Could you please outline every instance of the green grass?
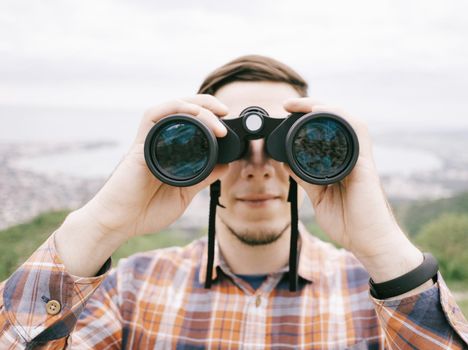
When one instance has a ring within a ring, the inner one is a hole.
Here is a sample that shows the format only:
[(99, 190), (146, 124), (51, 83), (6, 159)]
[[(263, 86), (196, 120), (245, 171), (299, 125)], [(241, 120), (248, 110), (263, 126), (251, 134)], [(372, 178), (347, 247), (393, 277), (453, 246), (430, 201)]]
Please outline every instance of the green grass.
[[(16, 270), (62, 223), (70, 211), (58, 211), (43, 214), (26, 223), (14, 226), (0, 232), (0, 281), (7, 279), (15, 269)], [(132, 238), (116, 251), (113, 255), (113, 261), (114, 267), (120, 258), (139, 252), (172, 246), (182, 246), (187, 244), (204, 234), (205, 230), (201, 229), (196, 231), (182, 231), (171, 229), (154, 234)]]
[(412, 237), (418, 234), (424, 225), (445, 213), (454, 213), (463, 214), (468, 212), (468, 192), (460, 193), (452, 197), (433, 200), (405, 201), (404, 202), (392, 204), (395, 214), (399, 222), (403, 227), (407, 234)]
[(468, 299), (465, 299), (457, 301), (458, 306), (461, 308), (462, 312), (467, 320), (468, 318)]
[(462, 293), (465, 295), (462, 298), (457, 300), (457, 304), (461, 309), (466, 319), (467, 318), (468, 320), (468, 280), (460, 281), (461, 280), (455, 281), (451, 280), (453, 281), (448, 280), (450, 281), (446, 281), (447, 285), (451, 291), (457, 294)]
[(468, 292), (468, 280), (450, 280), (448, 281), (445, 282), (452, 291), (461, 292)]
[(112, 256), (114, 266), (116, 265), (119, 259), (129, 256), (137, 252), (142, 252), (162, 248), (174, 246), (182, 246), (186, 245), (195, 239), (204, 235), (207, 230), (201, 229), (193, 232), (187, 232), (176, 230), (168, 230), (153, 234), (133, 238), (118, 249)]
[(11, 227), (5, 230), (0, 231), (0, 281), (4, 280), (36, 250), (47, 238), (53, 232), (58, 228), (68, 214), (68, 211), (58, 211), (44, 214), (37, 217), (29, 222)]

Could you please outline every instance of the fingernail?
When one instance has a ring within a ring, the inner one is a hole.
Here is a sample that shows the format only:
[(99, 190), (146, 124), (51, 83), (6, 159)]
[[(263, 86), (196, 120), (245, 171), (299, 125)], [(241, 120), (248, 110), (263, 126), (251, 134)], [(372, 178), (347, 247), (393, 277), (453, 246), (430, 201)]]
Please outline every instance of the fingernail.
[(226, 114), (229, 110), (227, 106), (225, 104), (221, 103), (220, 102), (220, 106), (226, 111)]
[(219, 121), (220, 129), (224, 134), (227, 134), (227, 128), (220, 122)]

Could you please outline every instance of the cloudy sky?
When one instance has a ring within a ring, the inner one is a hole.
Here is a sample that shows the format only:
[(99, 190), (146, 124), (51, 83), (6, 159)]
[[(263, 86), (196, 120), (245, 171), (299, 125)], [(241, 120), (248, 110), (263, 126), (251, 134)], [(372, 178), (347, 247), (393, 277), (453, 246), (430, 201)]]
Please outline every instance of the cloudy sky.
[(310, 94), (322, 101), (338, 105), (372, 123), (428, 124), (443, 127), (449, 124), (468, 127), (468, 2), (451, 0), (409, 1), (400, 0), (286, 1), (243, 0), (233, 1), (206, 1), (54, 0), (1, 0), (0, 5), (0, 114), (3, 106), (98, 108), (143, 111), (150, 106), (168, 99), (192, 94), (207, 73), (229, 60), (243, 54), (257, 53), (272, 56), (292, 66), (307, 78), (311, 86)]

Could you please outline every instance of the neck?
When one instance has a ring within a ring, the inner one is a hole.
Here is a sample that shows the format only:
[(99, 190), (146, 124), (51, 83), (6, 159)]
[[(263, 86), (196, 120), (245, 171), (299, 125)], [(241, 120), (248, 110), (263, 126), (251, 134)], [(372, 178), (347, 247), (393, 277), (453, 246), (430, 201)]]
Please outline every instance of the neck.
[(290, 227), (288, 226), (278, 239), (272, 243), (261, 245), (249, 245), (239, 240), (225, 224), (217, 216), (216, 221), (216, 237), (221, 252), (225, 260), (234, 274), (267, 274), (275, 272), (288, 265), (289, 259), (290, 233)]

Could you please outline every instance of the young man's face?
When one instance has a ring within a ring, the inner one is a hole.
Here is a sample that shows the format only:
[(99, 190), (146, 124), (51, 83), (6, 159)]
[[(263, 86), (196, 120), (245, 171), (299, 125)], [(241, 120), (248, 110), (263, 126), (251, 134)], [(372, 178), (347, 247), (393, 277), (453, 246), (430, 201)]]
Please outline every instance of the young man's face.
[[(276, 240), (289, 227), (290, 219), (290, 208), (287, 199), (289, 187), (289, 176), (283, 164), (267, 157), (264, 148), (264, 139), (250, 141), (249, 151), (243, 159), (230, 163), (228, 171), (222, 180), (220, 203), (226, 207), (225, 209), (218, 207), (218, 216), (230, 231), (246, 244), (253, 245), (267, 244)], [(221, 101), (229, 107), (229, 114), (226, 118), (233, 118), (238, 117), (241, 111), (248, 106), (258, 106), (264, 108), (271, 117), (284, 117), (289, 114), (282, 107), (284, 100), (293, 97), (300, 97), (296, 90), (286, 83), (264, 82), (234, 82), (223, 87), (214, 95)]]

